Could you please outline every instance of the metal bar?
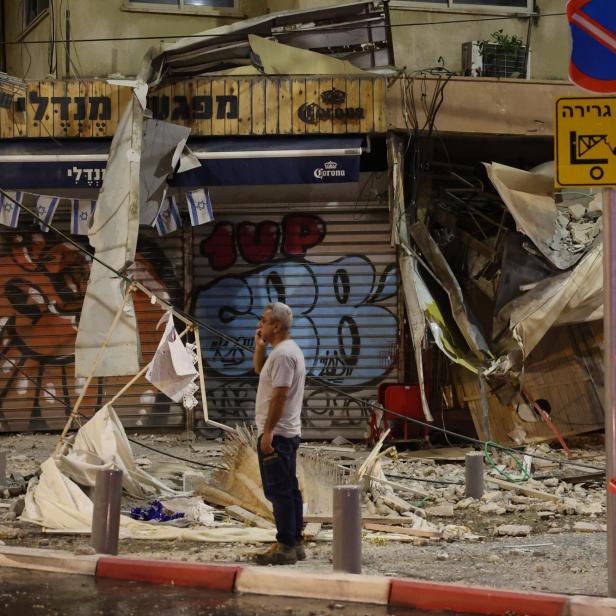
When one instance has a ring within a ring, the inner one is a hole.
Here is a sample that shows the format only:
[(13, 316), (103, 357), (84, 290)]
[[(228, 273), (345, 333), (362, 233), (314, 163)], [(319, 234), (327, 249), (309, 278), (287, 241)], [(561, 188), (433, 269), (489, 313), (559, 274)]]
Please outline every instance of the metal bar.
[(8, 485), (7, 478), (7, 450), (0, 450), (0, 488), (4, 488)]
[(465, 455), (465, 496), (479, 499), (483, 496), (484, 490), (484, 457), (482, 452), (470, 452)]
[(91, 544), (97, 553), (116, 555), (118, 551), (120, 512), (123, 474), (122, 470), (98, 470), (94, 492), (92, 525)]
[(335, 571), (360, 574), (362, 569), (361, 540), (362, 521), (361, 510), (361, 498), (362, 487), (358, 485), (352, 486), (337, 486), (333, 488), (333, 567)]
[(200, 336), (200, 329), (195, 325), (193, 328), (196, 350), (199, 375), (199, 381), (201, 396), (201, 402), (204, 421), (208, 422), (208, 414), (204, 372)]
[(611, 480), (616, 476), (616, 362), (614, 356), (616, 352), (616, 301), (612, 301), (616, 288), (616, 189), (610, 188), (603, 191), (604, 229), (604, 321), (605, 385), (605, 441), (607, 464), (607, 532), (608, 574), (608, 597), (616, 597), (616, 496), (609, 488)]

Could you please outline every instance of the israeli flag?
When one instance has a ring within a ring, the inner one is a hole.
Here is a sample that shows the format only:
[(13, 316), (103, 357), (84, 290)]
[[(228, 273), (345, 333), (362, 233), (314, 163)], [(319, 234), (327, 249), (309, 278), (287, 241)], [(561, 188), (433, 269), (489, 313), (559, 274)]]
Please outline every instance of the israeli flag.
[(24, 193), (18, 192), (13, 195), (8, 192), (9, 196), (13, 197), (13, 200), (5, 198), (4, 195), (0, 194), (0, 224), (10, 227), (15, 228), (18, 226), (18, 221), (21, 208), (15, 202), (22, 204), (23, 194)]
[(54, 215), (60, 200), (60, 197), (39, 196), (37, 200), (36, 213), (41, 220), (39, 220), (39, 226), (43, 232), (49, 232), (49, 225), (52, 221)]
[(167, 196), (164, 201), (154, 223), (159, 235), (165, 235), (176, 230), (182, 226), (180, 214), (177, 205), (175, 197), (171, 196)]
[(201, 189), (194, 191), (189, 191), (187, 194), (187, 199), (192, 227), (195, 226), (207, 223), (214, 219), (213, 214), (212, 205), (209, 193), (206, 189)]
[(72, 201), (71, 216), (71, 233), (75, 235), (87, 235), (90, 222), (94, 214), (97, 202), (94, 200), (85, 200), (75, 199)]

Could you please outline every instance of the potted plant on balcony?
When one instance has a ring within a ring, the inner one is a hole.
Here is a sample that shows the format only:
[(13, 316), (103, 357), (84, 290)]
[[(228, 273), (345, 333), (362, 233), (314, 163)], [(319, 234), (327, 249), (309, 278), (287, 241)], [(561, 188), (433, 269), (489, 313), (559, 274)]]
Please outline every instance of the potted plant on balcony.
[(490, 77), (525, 77), (526, 69), (526, 47), (520, 37), (504, 33), (503, 28), (490, 34), (490, 39), (484, 40), (478, 42), (479, 52), (482, 57), (483, 70), (482, 71), (483, 76)]

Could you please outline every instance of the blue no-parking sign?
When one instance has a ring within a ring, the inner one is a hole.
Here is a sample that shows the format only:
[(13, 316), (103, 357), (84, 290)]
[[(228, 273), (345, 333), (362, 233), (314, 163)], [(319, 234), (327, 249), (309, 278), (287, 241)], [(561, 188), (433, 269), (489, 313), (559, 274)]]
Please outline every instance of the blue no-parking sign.
[(605, 93), (616, 93), (616, 0), (569, 0), (567, 7), (567, 12), (572, 35), (572, 52), (569, 72), (571, 80), (581, 87), (591, 91)]

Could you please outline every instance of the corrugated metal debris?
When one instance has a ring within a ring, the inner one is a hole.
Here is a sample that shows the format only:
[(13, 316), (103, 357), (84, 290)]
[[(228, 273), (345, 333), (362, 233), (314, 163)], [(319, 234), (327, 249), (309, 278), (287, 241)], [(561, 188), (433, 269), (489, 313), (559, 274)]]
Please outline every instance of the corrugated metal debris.
[(451, 404), (470, 410), (478, 437), (512, 445), (557, 438), (562, 444), (564, 436), (599, 429), (603, 426), (602, 315), (602, 207), (600, 195), (589, 189), (554, 191), (553, 164), (528, 172), (495, 163), (485, 167), (496, 192), (476, 178), (453, 171), (433, 185), (434, 197), (423, 222), (414, 223), (408, 230), (409, 245), (401, 242), (407, 256), (400, 260), (405, 296), (416, 297), (435, 344), (454, 365), (449, 372), (455, 400)]

